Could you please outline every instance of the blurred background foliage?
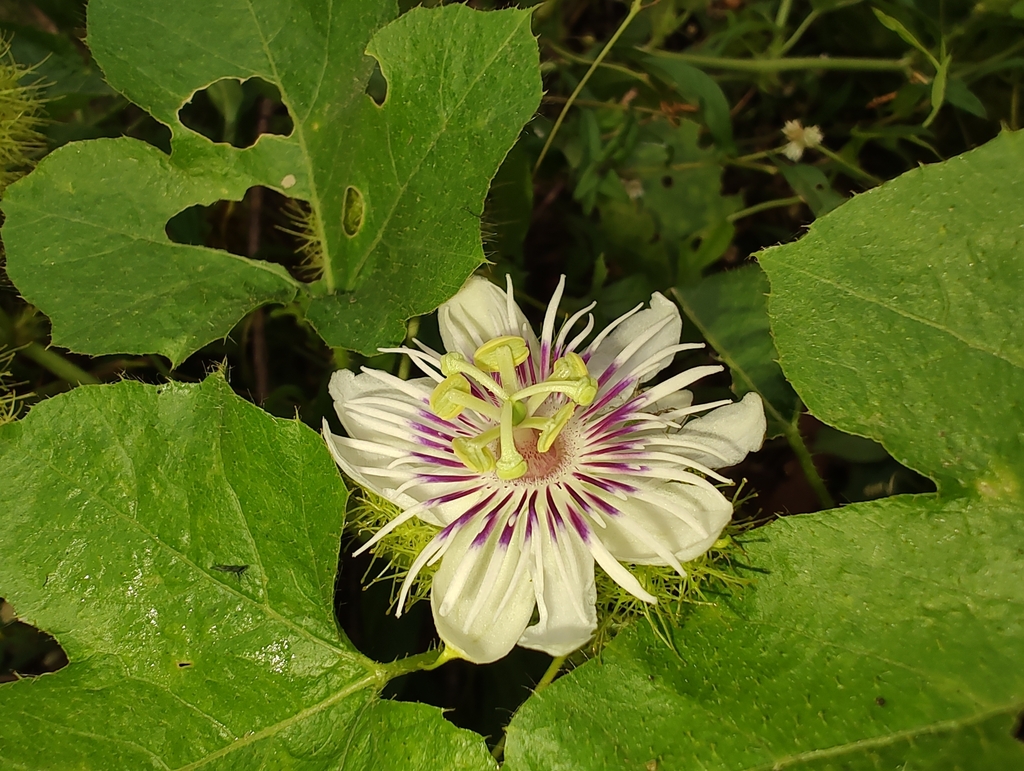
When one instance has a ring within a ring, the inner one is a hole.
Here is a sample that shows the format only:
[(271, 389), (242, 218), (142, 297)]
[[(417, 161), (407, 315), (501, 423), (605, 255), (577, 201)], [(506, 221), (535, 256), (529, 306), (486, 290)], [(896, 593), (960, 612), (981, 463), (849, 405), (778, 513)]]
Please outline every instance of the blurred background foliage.
[[(533, 7), (546, 92), (540, 113), (529, 123), (493, 182), (481, 224), (490, 277), (514, 276), (520, 303), (537, 315), (563, 272), (568, 278), (566, 312), (596, 302), (597, 328), (659, 291), (677, 300), (685, 316), (684, 336), (710, 344), (676, 368), (722, 360), (728, 371), (697, 389), (702, 400), (757, 390), (766, 399), (770, 438), (764, 449), (732, 472), (749, 483), (737, 518), (749, 522), (900, 493), (932, 490), (931, 482), (895, 462), (879, 444), (822, 425), (804, 411), (776, 362), (766, 311), (767, 281), (751, 256), (764, 247), (798, 238), (809, 223), (856, 195), (919, 165), (957, 155), (1020, 125), (1020, 93), (1024, 70), (1024, 0), (659, 0), (643, 3), (614, 0), (523, 0), (518, 6)], [(315, 428), (332, 410), (325, 386), (335, 368), (368, 365), (407, 375), (409, 366), (392, 355), (365, 358), (325, 346), (294, 307), (268, 307), (253, 312), (224, 340), (203, 350), (172, 371), (160, 356), (83, 357), (48, 347), (48, 324), (0, 274), (0, 346), (4, 419), (12, 419), (36, 402), (81, 383), (108, 382), (127, 377), (149, 382), (196, 381), (225, 361), (234, 390), (278, 416), (299, 417)], [(0, 0), (0, 189), (29, 170), (42, 155), (69, 141), (129, 135), (169, 152), (169, 130), (108, 87), (87, 49), (84, 0)], [(167, 223), (169, 238), (283, 264), (300, 278), (304, 272), (303, 205), (255, 187), (243, 200), (187, 209)], [(450, 719), (495, 738), (547, 664), (546, 656), (521, 650), (489, 667), (451, 665), (395, 682), (390, 694), (451, 707)], [(385, 582), (363, 588), (366, 560), (343, 560), (336, 600), (339, 623), (362, 650), (382, 660), (426, 649), (434, 639), (429, 613), (422, 605), (398, 621), (386, 614), (391, 590)], [(184, 124), (214, 141), (249, 147), (263, 133), (290, 133), (291, 120), (272, 83), (220, 81), (196, 95), (179, 113)], [(57, 643), (15, 620), (11, 606), (0, 605), (0, 680), (56, 669), (64, 661)], [(436, 324), (430, 316), (410, 321), (410, 333), (438, 346)], [(386, 86), (378, 72), (366, 92), (379, 100)], [(468, 4), (487, 11), (517, 3), (477, 0)]]

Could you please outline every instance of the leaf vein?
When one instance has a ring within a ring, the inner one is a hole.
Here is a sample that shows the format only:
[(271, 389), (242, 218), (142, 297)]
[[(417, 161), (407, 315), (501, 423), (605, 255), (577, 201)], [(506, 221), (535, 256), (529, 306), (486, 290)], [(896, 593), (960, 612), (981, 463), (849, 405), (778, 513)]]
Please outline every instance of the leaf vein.
[(982, 343), (974, 340), (953, 329), (935, 321), (887, 303), (879, 298), (868, 296), (838, 282), (816, 274), (804, 268), (794, 266), (790, 266), (793, 271), (833, 287), (838, 290), (867, 303), (875, 305), (897, 315), (944, 333), (964, 344), (969, 348), (989, 355), (1004, 361), (1016, 368), (1024, 369), (1024, 360), (1018, 361), (1006, 354)]
[(491, 57), (479, 71), (453, 107), (450, 115), (447, 114), (422, 155), (418, 160), (399, 190), (390, 209), (383, 218), (375, 236), (351, 271), (349, 285), (355, 280), (383, 237), (385, 231), (413, 179), (417, 176), (423, 164), (434, 149), (450, 123), (452, 117), (462, 106), (479, 81), (506, 49), (523, 24), (528, 24), (531, 17), (527, 14), (510, 32), (504, 41), (495, 50)]

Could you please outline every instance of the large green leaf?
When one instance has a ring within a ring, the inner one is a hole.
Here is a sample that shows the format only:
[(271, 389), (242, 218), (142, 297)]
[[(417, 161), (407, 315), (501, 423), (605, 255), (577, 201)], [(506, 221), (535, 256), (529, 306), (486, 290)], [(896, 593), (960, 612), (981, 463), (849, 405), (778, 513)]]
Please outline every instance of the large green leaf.
[(1023, 768), (1024, 745), (1012, 738), (1015, 717), (1024, 707), (1024, 675), (1018, 663), (1024, 637), (1024, 574), (1017, 508), (907, 497), (851, 506), (837, 513), (793, 517), (776, 522), (749, 545), (747, 560), (768, 572), (730, 608), (701, 608), (675, 634), (678, 657), (642, 625), (617, 638), (605, 653), (529, 701), (511, 723), (506, 748), (507, 770), (691, 769), (736, 771), (901, 769), (907, 771)]
[(379, 701), (377, 694), (389, 671), (359, 654), (337, 628), (331, 610), (346, 491), (318, 436), (299, 422), (274, 419), (235, 396), (222, 378), (212, 377), (200, 385), (147, 386), (134, 383), (81, 388), (36, 406), (23, 421), (0, 428), (0, 530), (4, 536), (0, 589), (22, 619), (57, 636), (72, 663), (57, 673), (0, 686), (0, 766), (6, 769), (253, 768), (337, 769), (493, 767), (482, 740), (447, 724), (435, 708)]
[(877, 439), (901, 462), (936, 479), (941, 491), (965, 485), (998, 493), (1020, 493), (1024, 471), (1024, 349), (1024, 258), (1024, 133), (1006, 133), (979, 149), (944, 163), (921, 167), (886, 185), (855, 197), (834, 213), (815, 222), (804, 240), (766, 251), (760, 260), (771, 280), (772, 325), (783, 369), (814, 415), (844, 430)]
[[(111, 84), (171, 129), (171, 156), (132, 139), (83, 142), (56, 151), (3, 201), (9, 273), (24, 295), (54, 320), (54, 342), (85, 353), (159, 352), (178, 362), (204, 344), (225, 335), (244, 314), (262, 304), (302, 298), (310, 320), (329, 344), (370, 351), (402, 338), (405, 318), (430, 310), (456, 291), (468, 274), (483, 261), (479, 220), (489, 181), (540, 100), (537, 48), (526, 11), (477, 12), (460, 5), (413, 11), (381, 29), (396, 13), (394, 1), (354, 0), (340, 4), (322, 0), (299, 4), (235, 1), (212, 8), (200, 0), (93, 0), (89, 6), (89, 45)], [(171, 243), (163, 231), (168, 220), (187, 207), (225, 199), (238, 200), (257, 184), (309, 202), (324, 260), (323, 277), (307, 286), (277, 267), (209, 249)], [(295, 124), (291, 136), (265, 135), (246, 150), (211, 141), (181, 124), (177, 111), (199, 90), (223, 78), (245, 79), (257, 76), (276, 84)], [(389, 85), (386, 101), (379, 107), (363, 92), (376, 58)]]
[(939, 495), (892, 498), (819, 514), (783, 519), (750, 535), (745, 556), (755, 582), (726, 603), (696, 610), (675, 634), (676, 655), (641, 626), (617, 638), (601, 656), (527, 702), (510, 726), (506, 751), (509, 769), (809, 769), (915, 771), (1024, 768), (1024, 744), (1014, 738), (1024, 713), (1024, 558), (1021, 431), (1024, 358), (1015, 330), (1020, 327), (1022, 187), (1019, 177), (1024, 138), (1007, 133), (974, 153), (913, 172), (849, 202), (815, 223), (806, 239), (762, 254), (772, 291), (770, 309), (782, 368), (817, 417), (881, 441), (895, 456), (939, 481)]

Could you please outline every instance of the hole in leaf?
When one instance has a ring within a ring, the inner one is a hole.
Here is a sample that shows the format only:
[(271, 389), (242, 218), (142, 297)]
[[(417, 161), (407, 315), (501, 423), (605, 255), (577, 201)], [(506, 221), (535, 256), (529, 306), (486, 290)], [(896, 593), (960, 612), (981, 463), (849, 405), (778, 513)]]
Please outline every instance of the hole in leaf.
[(174, 243), (222, 250), (231, 254), (283, 265), (297, 280), (311, 282), (319, 279), (323, 256), (314, 215), (306, 203), (261, 186), (255, 186), (248, 190), (241, 201), (221, 200), (209, 205), (190, 206), (169, 219), (165, 227), (167, 238)]
[(197, 92), (179, 111), (178, 116), (183, 125), (216, 143), (226, 143), (238, 148), (251, 147), (262, 134), (289, 135), (293, 129), (293, 120), (280, 98), (280, 92), (276, 86), (258, 77), (253, 77), (243, 81), (232, 78), (224, 78)]
[(343, 228), (347, 236), (352, 237), (358, 233), (362, 225), (364, 217), (364, 203), (361, 191), (354, 187), (350, 186), (345, 189), (343, 208)]
[(1012, 735), (1015, 739), (1021, 742), (1024, 742), (1024, 711), (1017, 716), (1016, 723)]
[(68, 659), (65, 652), (53, 637), (32, 626), (18, 620), (11, 605), (0, 599), (0, 683), (16, 680), (22, 677), (33, 676), (56, 671), (67, 665)]
[(383, 106), (387, 96), (387, 82), (381, 70), (379, 63), (376, 63), (372, 72), (368, 80), (365, 92), (374, 102), (378, 107)]
[(666, 188), (671, 188), (674, 183), (674, 178), (670, 175), (666, 175), (661, 178), (661, 184)]
[(192, 666), (194, 664), (190, 661), (181, 661), (176, 664), (180, 668), (188, 668)]

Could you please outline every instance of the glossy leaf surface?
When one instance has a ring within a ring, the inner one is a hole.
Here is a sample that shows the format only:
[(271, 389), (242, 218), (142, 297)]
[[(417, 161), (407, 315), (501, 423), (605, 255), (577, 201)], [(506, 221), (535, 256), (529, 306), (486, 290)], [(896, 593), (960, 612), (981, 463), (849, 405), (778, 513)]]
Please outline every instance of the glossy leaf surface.
[(332, 614), (334, 582), (347, 493), (319, 436), (300, 423), (275, 419), (235, 396), (223, 379), (213, 376), (200, 385), (148, 386), (127, 382), (112, 386), (84, 387), (36, 406), (24, 420), (0, 428), (0, 528), (5, 534), (0, 589), (22, 619), (54, 635), (67, 652), (71, 664), (56, 673), (0, 686), (0, 764), (5, 768), (59, 769), (170, 768), (493, 768), (482, 740), (447, 723), (435, 708), (378, 700), (388, 669), (360, 655), (337, 628)]

